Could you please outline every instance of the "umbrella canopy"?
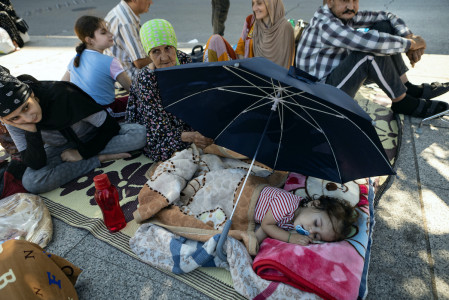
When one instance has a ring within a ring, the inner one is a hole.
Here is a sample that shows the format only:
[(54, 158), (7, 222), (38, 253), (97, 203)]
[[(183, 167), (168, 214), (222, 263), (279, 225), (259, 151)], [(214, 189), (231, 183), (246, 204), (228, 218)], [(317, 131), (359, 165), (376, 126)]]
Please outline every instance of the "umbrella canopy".
[(298, 80), (293, 69), (289, 71), (264, 58), (263, 57), (223, 62), (191, 64), (156, 70), (158, 83), (163, 104), (166, 110), (176, 115), (205, 136), (213, 138), (217, 144), (245, 155), (249, 157), (253, 157), (260, 142), (256, 160), (277, 170), (292, 171), (319, 178), (342, 183), (355, 179), (394, 173), (369, 116), (352, 98), (335, 87), (307, 80)]

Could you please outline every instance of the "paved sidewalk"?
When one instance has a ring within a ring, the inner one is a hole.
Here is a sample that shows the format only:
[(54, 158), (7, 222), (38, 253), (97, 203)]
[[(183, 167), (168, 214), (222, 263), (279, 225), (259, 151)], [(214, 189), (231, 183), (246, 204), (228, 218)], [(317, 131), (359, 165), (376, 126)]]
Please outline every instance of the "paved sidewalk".
[[(372, 254), (369, 274), (368, 299), (449, 299), (449, 193), (449, 123), (437, 120), (423, 126), (423, 132), (419, 135), (414, 132), (420, 119), (405, 117), (401, 150), (396, 166), (398, 175), (381, 199), (376, 209), (376, 224), (374, 230)], [(54, 237), (47, 250), (62, 256), (84, 269), (76, 287), (81, 299), (207, 299), (208, 297), (169, 276), (150, 267), (134, 259), (94, 237), (86, 231), (72, 227), (54, 218)], [(74, 48), (77, 42), (76, 37), (32, 36), (31, 41), (20, 51), (7, 55), (0, 56), (0, 64), (10, 69), (13, 75), (28, 73), (41, 80), (59, 80), (65, 71), (67, 64), (75, 53)], [(420, 63), (408, 73), (410, 81), (414, 83), (438, 81), (443, 82), (449, 81), (449, 56), (437, 55), (425, 55)], [(449, 93), (439, 98), (449, 102)]]

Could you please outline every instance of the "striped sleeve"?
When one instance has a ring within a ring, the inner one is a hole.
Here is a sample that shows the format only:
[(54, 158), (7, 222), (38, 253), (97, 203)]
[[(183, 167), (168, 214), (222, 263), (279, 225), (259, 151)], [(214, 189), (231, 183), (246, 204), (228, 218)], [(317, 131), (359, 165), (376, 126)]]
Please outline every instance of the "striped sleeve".
[(295, 211), (296, 211), (302, 198), (286, 191), (285, 190), (272, 187), (265, 187), (261, 192), (256, 206), (255, 215), (255, 220), (257, 223), (261, 223), (265, 215), (270, 208), (272, 213), (279, 227), (285, 229), (291, 229), (293, 226), (290, 224), (293, 219)]

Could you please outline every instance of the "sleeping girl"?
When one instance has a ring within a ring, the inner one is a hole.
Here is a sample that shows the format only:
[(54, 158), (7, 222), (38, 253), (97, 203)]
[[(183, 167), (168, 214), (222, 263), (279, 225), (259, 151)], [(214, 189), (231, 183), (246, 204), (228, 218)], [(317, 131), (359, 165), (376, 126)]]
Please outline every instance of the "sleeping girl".
[(272, 187), (265, 187), (261, 192), (255, 210), (255, 222), (262, 224), (256, 231), (256, 236), (259, 244), (267, 237), (294, 244), (305, 245), (316, 242), (330, 242), (342, 240), (351, 232), (351, 226), (357, 219), (357, 214), (354, 207), (345, 201), (339, 199), (326, 196), (322, 196), (317, 199), (303, 198), (281, 189)]

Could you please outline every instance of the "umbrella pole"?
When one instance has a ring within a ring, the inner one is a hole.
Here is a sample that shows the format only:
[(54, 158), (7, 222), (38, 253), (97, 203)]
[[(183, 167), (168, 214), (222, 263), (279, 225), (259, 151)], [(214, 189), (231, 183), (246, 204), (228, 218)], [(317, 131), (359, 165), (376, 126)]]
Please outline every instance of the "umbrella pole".
[(217, 246), (217, 255), (222, 261), (227, 261), (226, 255), (224, 252), (223, 247), (227, 237), (229, 231), (232, 224), (232, 218), (234, 213), (236, 209), (244, 188), (253, 166), (257, 156), (262, 143), (264, 137), (266, 133), (272, 117), (273, 112), (275, 111), (278, 103), (280, 103), (275, 98), (275, 102), (272, 107), (263, 132), (260, 139), (251, 163), (247, 173), (241, 189), (237, 199), (230, 217), (228, 221), (226, 222), (219, 239)]

